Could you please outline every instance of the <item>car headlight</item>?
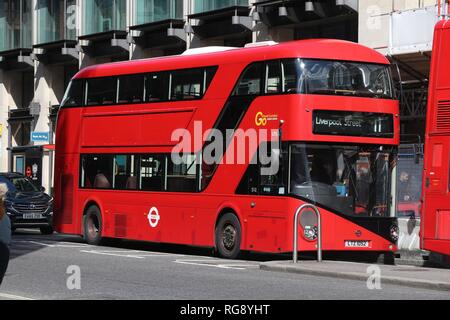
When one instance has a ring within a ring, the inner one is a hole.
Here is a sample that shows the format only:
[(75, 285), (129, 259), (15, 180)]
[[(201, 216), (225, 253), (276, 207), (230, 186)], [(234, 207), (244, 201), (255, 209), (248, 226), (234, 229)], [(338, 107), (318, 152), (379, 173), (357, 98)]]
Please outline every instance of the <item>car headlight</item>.
[(51, 198), (48, 202), (47, 204), (50, 205), (54, 204), (53, 203), (54, 198), (52, 196)]
[(4, 203), (5, 207), (11, 207), (12, 206), (12, 202), (9, 200), (4, 200)]

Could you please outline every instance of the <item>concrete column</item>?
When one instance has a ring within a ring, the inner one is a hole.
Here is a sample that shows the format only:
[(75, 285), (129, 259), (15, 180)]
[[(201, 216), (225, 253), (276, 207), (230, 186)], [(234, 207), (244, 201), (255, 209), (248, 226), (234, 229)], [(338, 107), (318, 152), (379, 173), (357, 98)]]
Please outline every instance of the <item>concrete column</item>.
[(7, 123), (8, 117), (8, 95), (6, 83), (6, 77), (4, 72), (0, 69), (0, 123), (1, 129), (0, 127), (1, 132), (0, 139), (0, 171), (4, 172), (8, 170), (8, 153), (7, 149), (8, 145), (8, 121)]

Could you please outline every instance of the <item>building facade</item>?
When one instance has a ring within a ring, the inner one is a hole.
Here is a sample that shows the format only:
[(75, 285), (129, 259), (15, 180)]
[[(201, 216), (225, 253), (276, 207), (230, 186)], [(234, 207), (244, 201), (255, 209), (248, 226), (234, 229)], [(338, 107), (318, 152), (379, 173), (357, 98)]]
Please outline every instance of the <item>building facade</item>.
[(271, 40), (279, 42), (306, 38), (336, 38), (359, 42), (383, 53), (394, 63), (397, 87), (401, 100), (402, 133), (406, 144), (410, 142), (413, 147), (423, 138), (429, 68), (434, 24), (449, 11), (445, 0), (255, 0), (0, 0), (0, 171), (13, 171), (25, 173), (51, 192), (53, 183), (53, 149), (56, 115), (66, 87), (71, 78), (79, 69), (93, 64), (179, 54), (187, 49), (208, 46), (243, 46), (248, 43)]

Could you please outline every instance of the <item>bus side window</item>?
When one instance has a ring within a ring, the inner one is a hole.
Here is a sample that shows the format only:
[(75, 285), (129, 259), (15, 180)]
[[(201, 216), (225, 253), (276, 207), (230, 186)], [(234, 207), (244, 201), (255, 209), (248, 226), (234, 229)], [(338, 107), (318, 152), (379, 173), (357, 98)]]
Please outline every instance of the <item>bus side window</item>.
[(148, 75), (146, 79), (146, 96), (145, 101), (150, 102), (167, 101), (169, 98), (169, 73), (165, 72), (160, 72), (158, 73), (153, 73)]
[(83, 80), (73, 80), (70, 84), (70, 86), (61, 104), (62, 107), (69, 106), (82, 106), (84, 102), (84, 85), (85, 81)]
[(139, 185), (141, 190), (148, 191), (164, 191), (164, 180), (165, 160), (166, 156), (160, 155), (141, 155), (140, 158), (140, 164)]
[(102, 105), (110, 105), (116, 103), (117, 94), (116, 90), (117, 82), (117, 77), (110, 77), (106, 78), (102, 78), (90, 79), (87, 82), (87, 106)]
[(245, 173), (242, 178), (240, 183), (236, 191), (237, 194), (244, 194), (242, 195), (251, 194), (258, 194), (259, 184), (259, 166), (256, 164), (249, 164), (249, 165)]
[(257, 95), (261, 94), (263, 63), (256, 63), (251, 65), (245, 70), (238, 83), (234, 90), (233, 95), (237, 96), (246, 95)]
[(118, 102), (119, 104), (136, 103), (142, 103), (144, 99), (144, 95), (145, 75), (128, 75), (119, 77), (119, 87), (118, 92), (119, 90)]
[(268, 61), (266, 67), (266, 73), (265, 82), (266, 80), (265, 89), (265, 93), (269, 94), (280, 93), (281, 91), (281, 68), (280, 61)]
[(172, 192), (194, 192), (198, 190), (197, 175), (197, 170), (198, 166), (195, 155), (188, 155), (183, 158), (183, 162), (180, 164), (176, 164), (172, 162), (171, 156), (168, 157), (167, 180), (167, 191)]
[[(259, 156), (260, 193), (260, 194), (265, 195), (283, 195), (287, 194), (286, 180), (284, 169), (285, 171), (285, 167), (282, 162), (287, 158), (287, 152), (283, 151), (283, 154), (280, 153), (281, 150), (277, 148), (265, 148), (269, 151), (266, 155), (264, 152), (258, 152)], [(260, 158), (264, 157), (265, 159)]]
[(114, 158), (114, 172), (113, 185), (114, 189), (123, 190), (137, 190), (137, 163), (135, 155), (116, 155)]
[(285, 93), (300, 93), (302, 88), (302, 83), (299, 81), (301, 80), (299, 76), (301, 74), (300, 67), (300, 59), (290, 59), (288, 60), (283, 60), (282, 63), (283, 82), (282, 87), (282, 91)]
[(193, 69), (189, 70), (184, 70), (174, 71), (170, 74), (172, 75), (171, 82), (171, 100), (181, 100), (198, 99), (202, 97), (203, 91), (202, 89), (204, 80), (204, 69)]
[(81, 182), (80, 184), (82, 188), (99, 189), (112, 189), (113, 173), (113, 156), (104, 154), (105, 155), (81, 155)]
[(205, 76), (203, 90), (203, 94), (205, 94), (214, 77), (217, 70), (217, 67), (209, 67), (205, 69)]

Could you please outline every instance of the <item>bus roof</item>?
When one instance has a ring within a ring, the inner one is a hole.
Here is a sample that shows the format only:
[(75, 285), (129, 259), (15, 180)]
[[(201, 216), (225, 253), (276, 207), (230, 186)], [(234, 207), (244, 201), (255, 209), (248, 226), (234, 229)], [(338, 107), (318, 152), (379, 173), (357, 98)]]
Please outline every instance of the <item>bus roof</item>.
[(209, 53), (202, 53), (190, 55), (179, 55), (126, 61), (96, 65), (85, 68), (79, 71), (74, 78), (86, 78), (99, 77), (161, 71), (227, 64), (232, 63), (240, 63), (247, 64), (254, 61), (265, 60), (289, 58), (305, 58), (331, 60), (337, 60), (386, 64), (390, 64), (386, 57), (372, 49), (356, 43), (342, 40), (330, 39), (311, 39), (305, 40), (293, 41), (272, 45), (233, 49), (225, 51)]

